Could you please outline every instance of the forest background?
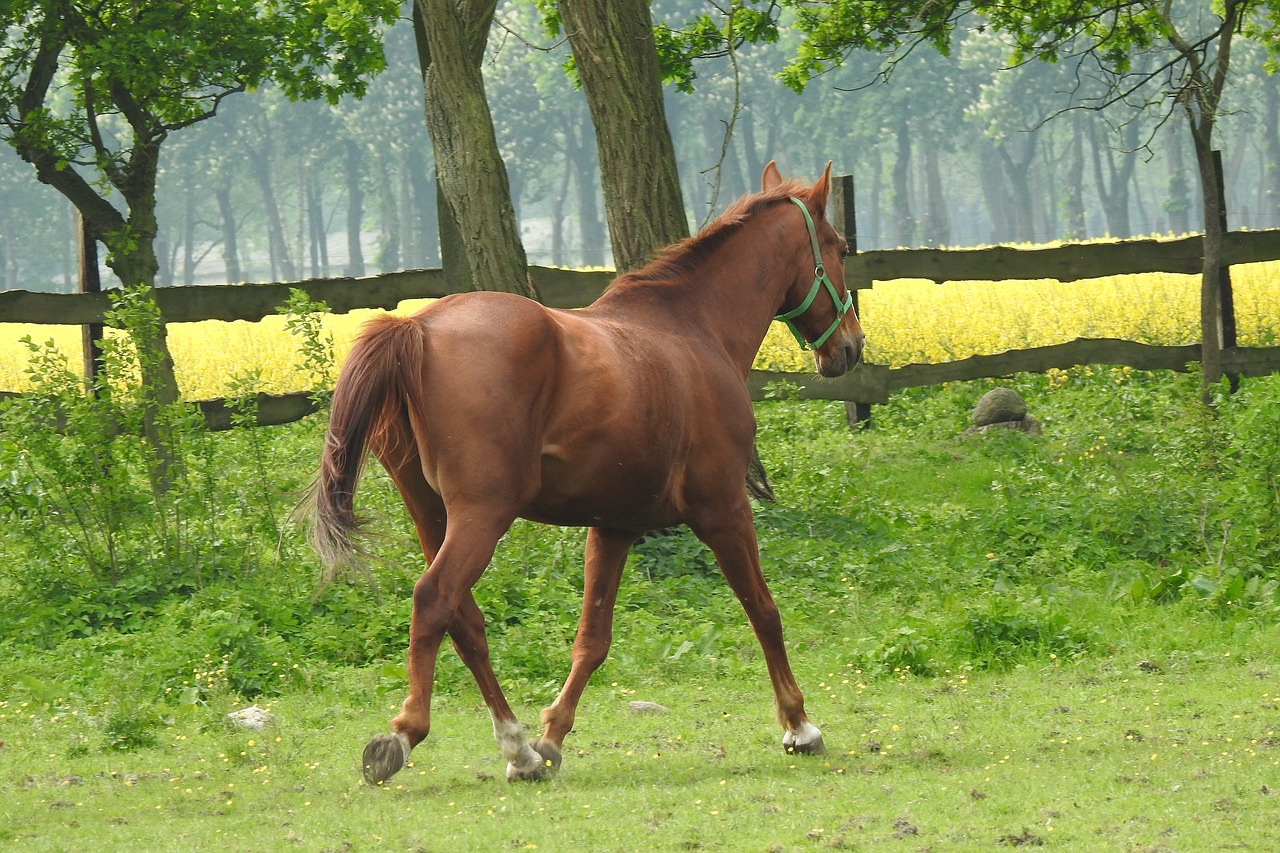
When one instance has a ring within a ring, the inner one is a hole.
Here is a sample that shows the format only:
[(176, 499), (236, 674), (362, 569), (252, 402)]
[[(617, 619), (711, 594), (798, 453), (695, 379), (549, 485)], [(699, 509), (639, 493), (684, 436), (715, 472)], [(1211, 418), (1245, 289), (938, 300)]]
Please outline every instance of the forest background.
[[(666, 86), (666, 105), (690, 221), (694, 227), (755, 184), (764, 164), (776, 157), (790, 174), (815, 175), (828, 158), (856, 179), (859, 248), (985, 245), (1194, 231), (1201, 227), (1195, 166), (1182, 122), (1138, 111), (1131, 101), (1096, 109), (1101, 92), (1070, 63), (1008, 66), (1008, 47), (992, 31), (963, 31), (949, 57), (921, 49), (898, 59), (886, 81), (882, 56), (859, 51), (796, 94), (776, 77), (801, 39), (785, 30), (777, 44), (742, 45), (727, 55), (698, 61), (690, 86)], [(388, 65), (361, 100), (291, 102), (273, 86), (226, 99), (216, 118), (176, 133), (163, 149), (159, 185), (159, 284), (221, 283), (364, 274), (441, 265), (432, 153), (423, 119), (420, 71), (407, 6), (385, 37)], [(568, 44), (547, 37), (534, 3), (505, 3), (499, 8), (483, 62), (486, 90), (529, 263), (571, 266), (611, 266), (591, 116), (565, 71)], [(1262, 46), (1242, 38), (1237, 45), (1228, 102), (1219, 126), (1231, 228), (1280, 227), (1280, 86), (1263, 72)], [(31, 169), (7, 145), (0, 153), (0, 280), (3, 289), (70, 291), (75, 289), (75, 224), (71, 205), (53, 189), (32, 180)], [(685, 26), (706, 4), (675, 0), (651, 4), (655, 25)]]

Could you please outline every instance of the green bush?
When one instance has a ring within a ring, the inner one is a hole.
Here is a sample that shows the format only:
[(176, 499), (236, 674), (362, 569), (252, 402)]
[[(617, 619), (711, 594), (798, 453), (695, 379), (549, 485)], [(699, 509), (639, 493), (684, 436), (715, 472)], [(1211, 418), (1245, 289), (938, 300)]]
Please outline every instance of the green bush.
[[(1125, 627), (1147, 612), (1266, 623), (1280, 598), (1280, 378), (1248, 380), (1210, 415), (1199, 405), (1196, 377), (1081, 371), (1058, 376), (1011, 379), (1046, 427), (1043, 436), (1004, 433), (962, 438), (971, 406), (993, 381), (905, 391), (874, 411), (872, 429), (849, 432), (842, 405), (781, 398), (758, 404), (759, 447), (781, 502), (756, 507), (762, 563), (798, 661), (816, 649), (876, 678), (1015, 666), (1031, 658), (1104, 655), (1134, 640)], [(318, 565), (291, 513), (318, 460), (324, 416), (282, 427), (254, 428), (254, 377), (241, 377), (236, 429), (214, 434), (183, 406), (165, 416), (177, 464), (165, 489), (153, 477), (155, 454), (139, 433), (140, 415), (126, 351), (119, 351), (92, 395), (46, 347), (32, 345), (37, 392), (6, 404), (0, 436), (0, 610), (0, 681), (42, 703), (72, 689), (170, 710), (345, 681), (352, 668), (367, 667), (390, 692), (401, 692), (413, 584), (424, 567), (410, 520), (386, 474), (371, 464), (357, 502), (375, 521), (368, 578), (336, 582), (317, 593)], [(616, 641), (606, 669), (609, 679), (697, 678), (700, 672), (758, 677), (762, 663), (746, 619), (706, 548), (684, 528), (640, 542), (628, 564), (617, 608)], [(474, 592), (486, 615), (495, 668), (513, 694), (542, 702), (565, 675), (581, 604), (584, 532), (516, 522)], [(441, 691), (468, 690), (469, 674), (447, 651), (437, 672)], [(122, 745), (141, 743), (148, 725), (118, 721), (111, 736)], [(325, 349), (304, 324), (299, 331), (318, 354)], [(67, 672), (81, 673), (82, 684), (64, 684)], [(323, 376), (322, 354), (307, 369)]]

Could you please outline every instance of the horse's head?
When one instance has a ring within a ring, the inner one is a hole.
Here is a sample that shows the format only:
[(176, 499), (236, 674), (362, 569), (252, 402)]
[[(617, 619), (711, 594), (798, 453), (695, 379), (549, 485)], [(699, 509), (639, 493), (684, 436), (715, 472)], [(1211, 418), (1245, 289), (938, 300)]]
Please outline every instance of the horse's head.
[[(777, 318), (786, 322), (802, 349), (812, 349), (817, 370), (822, 376), (835, 377), (850, 371), (860, 360), (864, 342), (864, 334), (852, 303), (852, 294), (845, 288), (843, 260), (848, 252), (848, 244), (828, 220), (826, 213), (830, 184), (830, 161), (821, 178), (806, 192), (791, 197), (793, 214), (795, 218), (796, 276), (784, 294)], [(769, 191), (783, 182), (775, 163), (771, 161), (765, 169), (762, 178), (762, 190)]]

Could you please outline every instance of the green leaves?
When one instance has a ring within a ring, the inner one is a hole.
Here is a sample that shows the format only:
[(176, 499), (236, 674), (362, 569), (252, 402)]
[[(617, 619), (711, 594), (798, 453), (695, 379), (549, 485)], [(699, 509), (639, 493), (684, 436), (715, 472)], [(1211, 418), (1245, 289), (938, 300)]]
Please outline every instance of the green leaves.
[[(804, 36), (794, 55), (778, 76), (790, 87), (800, 92), (813, 76), (840, 65), (855, 50), (898, 54), (919, 44), (930, 46), (946, 56), (955, 29), (961, 25), (981, 31), (989, 28), (999, 32), (1010, 46), (1009, 63), (1016, 64), (1035, 59), (1053, 62), (1092, 53), (1106, 69), (1118, 75), (1130, 72), (1135, 57), (1158, 46), (1175, 44), (1176, 27), (1213, 29), (1214, 19), (1226, 20), (1228, 9), (1242, 9), (1240, 0), (1227, 0), (1171, 10), (1167, 4), (1121, 0), (1081, 3), (1070, 0), (1000, 0), (975, 0), (971, 2), (920, 0), (898, 3), (839, 0), (815, 4), (804, 0), (782, 0), (770, 6), (794, 16), (794, 28)], [(1280, 52), (1280, 8), (1273, 2), (1250, 4), (1255, 10), (1244, 18), (1243, 34), (1262, 43), (1270, 54), (1267, 69), (1274, 72)], [(1189, 33), (1186, 44), (1194, 48), (1205, 33)]]
[(695, 61), (702, 59), (723, 56), (748, 43), (774, 43), (779, 39), (778, 21), (772, 16), (772, 6), (766, 9), (757, 9), (736, 0), (723, 14), (719, 21), (708, 14), (700, 14), (679, 27), (655, 26), (655, 39), (664, 81), (675, 85), (680, 92), (692, 93), (696, 76)]
[(313, 392), (313, 398), (319, 406), (326, 400), (333, 383), (336, 370), (336, 357), (332, 333), (324, 332), (322, 320), (329, 307), (322, 301), (313, 302), (306, 292), (298, 288), (290, 288), (290, 298), (277, 310), (286, 316), (285, 325), (287, 330), (298, 339), (303, 357), (303, 363), (300, 368)]
[[(102, 156), (160, 140), (168, 133), (213, 116), (224, 96), (274, 82), (291, 98), (336, 101), (345, 94), (363, 95), (368, 78), (385, 68), (380, 29), (394, 19), (400, 5), (392, 0), (344, 0), (323, 4), (308, 0), (192, 0), (182, 3), (137, 3), (127, 0), (92, 3), (63, 0), (32, 0), (8, 6), (0, 18), (9, 35), (0, 53), (0, 138), (35, 145), (68, 163), (101, 165)], [(39, 74), (49, 73), (54, 85), (40, 86)], [(114, 149), (106, 139), (127, 139)], [(55, 66), (32, 68), (37, 59)]]

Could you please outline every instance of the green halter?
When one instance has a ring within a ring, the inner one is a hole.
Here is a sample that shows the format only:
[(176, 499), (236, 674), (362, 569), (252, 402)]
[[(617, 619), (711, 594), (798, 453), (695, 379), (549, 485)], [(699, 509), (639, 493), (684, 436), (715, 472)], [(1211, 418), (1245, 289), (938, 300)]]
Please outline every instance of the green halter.
[[(852, 308), (853, 300), (852, 293), (846, 293), (845, 301), (840, 300), (833, 284), (826, 273), (819, 246), (814, 223), (806, 205), (796, 197), (789, 198), (801, 209), (805, 219), (815, 259), (815, 277), (809, 294), (795, 309), (776, 315), (775, 319), (786, 323), (802, 350), (815, 349), (823, 345), (835, 331), (845, 314)], [(792, 321), (807, 311), (816, 299), (821, 286), (825, 286), (835, 304), (836, 318), (825, 332), (812, 342), (806, 340)]]

